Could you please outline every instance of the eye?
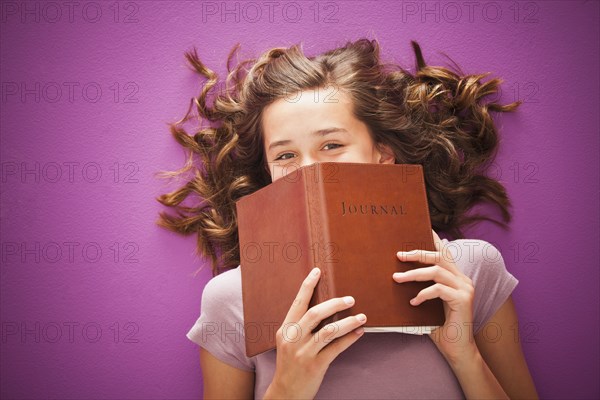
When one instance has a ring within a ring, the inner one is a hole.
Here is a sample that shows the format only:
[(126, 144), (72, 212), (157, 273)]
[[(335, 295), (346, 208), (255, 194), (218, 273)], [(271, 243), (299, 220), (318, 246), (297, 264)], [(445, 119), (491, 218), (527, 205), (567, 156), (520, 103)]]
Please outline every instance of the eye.
[(284, 153), (282, 154), (276, 158), (275, 157), (274, 161), (281, 160), (286, 160), (290, 158), (283, 158), (284, 156), (289, 155), (293, 156), (293, 154), (291, 153)]
[(331, 146), (335, 146), (331, 149), (339, 148), (337, 147), (343, 147), (343, 145), (336, 143), (328, 143), (323, 147)]

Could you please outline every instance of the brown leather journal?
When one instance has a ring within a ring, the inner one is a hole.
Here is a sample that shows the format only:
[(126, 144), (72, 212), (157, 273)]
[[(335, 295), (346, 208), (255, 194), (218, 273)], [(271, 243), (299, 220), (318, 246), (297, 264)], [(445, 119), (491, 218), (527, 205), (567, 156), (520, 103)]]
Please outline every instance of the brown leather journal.
[(397, 283), (391, 278), (394, 272), (427, 266), (417, 262), (401, 262), (396, 255), (397, 251), (419, 249), (435, 251), (422, 166), (410, 164), (380, 164), (319, 162), (290, 171), (285, 176), (236, 202), (239, 238), (246, 354), (251, 357), (276, 347), (275, 335), (310, 270), (315, 266), (321, 268), (321, 276), (310, 301), (309, 308), (330, 298), (350, 295), (355, 298), (355, 305), (324, 320), (312, 330), (313, 334), (326, 324), (363, 312), (367, 317), (365, 332), (383, 332), (392, 331), (417, 334), (423, 334), (444, 323), (443, 302), (437, 298), (412, 307), (408, 301), (433, 281)]

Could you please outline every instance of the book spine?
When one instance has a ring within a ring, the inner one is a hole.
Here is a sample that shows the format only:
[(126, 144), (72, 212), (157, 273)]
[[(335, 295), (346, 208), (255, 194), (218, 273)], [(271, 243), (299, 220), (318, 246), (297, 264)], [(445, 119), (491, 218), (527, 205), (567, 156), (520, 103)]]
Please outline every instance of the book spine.
[(422, 246), (424, 250), (436, 251), (435, 241), (433, 237), (433, 234), (431, 220), (429, 209), (429, 203), (425, 181), (424, 173), (422, 165), (416, 164), (409, 167), (416, 167), (418, 172), (419, 180), (420, 184), (419, 186), (422, 192), (421, 195), (425, 200), (425, 210), (428, 215), (426, 219), (428, 226), (429, 230), (429, 234), (428, 236), (429, 242)]
[[(325, 191), (322, 167), (322, 164), (316, 164), (305, 177), (307, 200), (310, 238), (309, 239), (314, 265), (320, 268), (321, 272), (321, 276), (315, 289), (314, 300), (315, 305), (336, 296), (333, 277), (332, 249), (336, 245), (330, 242), (330, 236), (325, 199)], [(335, 315), (323, 321), (322, 325), (336, 320)]]

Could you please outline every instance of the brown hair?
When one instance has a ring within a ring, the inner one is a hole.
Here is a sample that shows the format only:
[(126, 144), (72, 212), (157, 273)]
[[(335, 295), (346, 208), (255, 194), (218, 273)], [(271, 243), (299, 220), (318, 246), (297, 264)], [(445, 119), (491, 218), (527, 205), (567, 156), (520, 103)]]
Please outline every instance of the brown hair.
[[(184, 167), (178, 171), (158, 173), (162, 177), (180, 177), (191, 172), (186, 184), (174, 191), (157, 197), (160, 203), (176, 210), (177, 216), (161, 211), (157, 224), (174, 232), (198, 235), (197, 252), (203, 256), (210, 256), (213, 276), (240, 264), (235, 205), (236, 200), (263, 187), (271, 182), (264, 151), (261, 118), (263, 109), (275, 100), (303, 90), (333, 86), (351, 94), (356, 117), (367, 125), (375, 143), (388, 144), (395, 153), (396, 163), (419, 164), (423, 166), (433, 229), (453, 239), (463, 238), (462, 228), (481, 220), (488, 220), (506, 228), (506, 224), (482, 215), (465, 215), (473, 205), (486, 201), (498, 206), (506, 223), (510, 221), (510, 201), (502, 184), (484, 175), (497, 152), (498, 134), (490, 113), (512, 111), (518, 107), (520, 101), (505, 105), (483, 100), (487, 95), (496, 95), (501, 80), (496, 78), (481, 82), (489, 73), (465, 76), (455, 64), (453, 68), (427, 66), (417, 43), (411, 41), (416, 59), (415, 75), (394, 64), (381, 62), (377, 40), (362, 39), (313, 57), (304, 55), (300, 45), (268, 50), (257, 59), (249, 59), (231, 67), (233, 57), (239, 48), (239, 43), (230, 52), (227, 63), (228, 74), (224, 87), (217, 91), (218, 76), (201, 62), (195, 49), (184, 54), (195, 71), (207, 79), (198, 97), (193, 99), (183, 120), (170, 124), (171, 135), (188, 151)], [(193, 136), (188, 135), (183, 126), (195, 104), (200, 126)], [(184, 201), (192, 201), (192, 205), (184, 205)]]

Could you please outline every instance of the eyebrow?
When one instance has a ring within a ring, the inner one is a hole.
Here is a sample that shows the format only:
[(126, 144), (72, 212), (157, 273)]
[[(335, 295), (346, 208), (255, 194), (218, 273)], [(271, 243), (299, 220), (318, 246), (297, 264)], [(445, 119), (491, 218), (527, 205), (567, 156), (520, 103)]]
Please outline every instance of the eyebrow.
[[(311, 133), (312, 135), (325, 136), (329, 134), (340, 132), (341, 133), (348, 133), (347, 129), (335, 127), (331, 127), (329, 128), (321, 129), (314, 131)], [(273, 142), (270, 144), (267, 151), (269, 151), (274, 147), (286, 145), (291, 143), (293, 141), (285, 139), (287, 140), (281, 140)]]

